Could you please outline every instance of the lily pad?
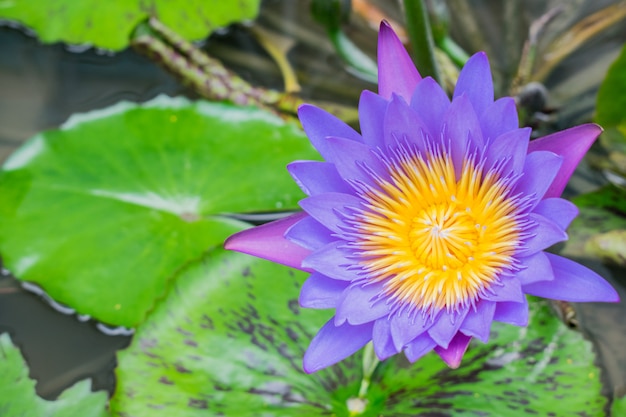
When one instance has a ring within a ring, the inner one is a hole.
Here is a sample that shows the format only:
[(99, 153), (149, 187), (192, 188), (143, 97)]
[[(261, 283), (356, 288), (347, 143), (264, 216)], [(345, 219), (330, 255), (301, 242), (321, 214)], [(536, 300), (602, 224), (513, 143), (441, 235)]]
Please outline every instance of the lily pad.
[(115, 415), (138, 417), (178, 416), (182, 417), (231, 416), (412, 416), (417, 415), (448, 416), (518, 416), (527, 414), (551, 416), (570, 416), (583, 411), (589, 416), (602, 416), (606, 400), (600, 393), (599, 371), (593, 364), (591, 345), (579, 334), (568, 329), (554, 316), (545, 302), (533, 300), (529, 328), (496, 325), (489, 344), (473, 343), (459, 369), (451, 370), (433, 353), (410, 365), (399, 355), (379, 365), (364, 399), (357, 399), (362, 375), (360, 353), (330, 368), (311, 375), (301, 370), (301, 358), (313, 335), (330, 316), (331, 312), (298, 309), (297, 296), (306, 274), (243, 255), (216, 250), (203, 261), (190, 265), (181, 273), (167, 299), (157, 307), (137, 332), (130, 347), (118, 354), (117, 387), (110, 404)]
[(620, 55), (614, 62), (609, 69), (605, 78), (598, 92), (596, 115), (596, 121), (604, 127), (609, 128), (615, 127), (621, 124), (626, 125), (626, 112), (623, 110), (626, 109), (626, 46), (624, 46)]
[(72, 44), (91, 45), (101, 48), (116, 51), (126, 48), (129, 44), (130, 36), (136, 25), (150, 17), (155, 17), (179, 34), (191, 41), (203, 39), (215, 30), (239, 21), (254, 19), (258, 13), (260, 0), (218, 1), (190, 0), (126, 0), (107, 2), (106, 7), (102, 7), (102, 3), (96, 0), (35, 0), (33, 1), (7, 1), (0, 3), (0, 18), (15, 20), (36, 31), (40, 40), (45, 43), (64, 42)]
[(13, 345), (7, 333), (0, 335), (0, 393), (0, 415), (7, 417), (106, 417), (110, 415), (106, 410), (108, 397), (106, 392), (91, 392), (89, 380), (84, 380), (79, 382), (66, 390), (55, 401), (48, 401), (38, 397), (35, 391), (35, 381), (28, 378), (29, 370), (19, 350)]
[(316, 155), (301, 129), (259, 109), (160, 97), (144, 105), (126, 103), (72, 118), (58, 130), (48, 131), (33, 138), (6, 161), (0, 176), (0, 250), (6, 267), (20, 279), (38, 284), (55, 300), (109, 324), (135, 327), (158, 298), (164, 295), (168, 280), (182, 266), (223, 242), (226, 237), (246, 226), (225, 213), (295, 209), (302, 194), (287, 173), (285, 165), (294, 159), (313, 159)]

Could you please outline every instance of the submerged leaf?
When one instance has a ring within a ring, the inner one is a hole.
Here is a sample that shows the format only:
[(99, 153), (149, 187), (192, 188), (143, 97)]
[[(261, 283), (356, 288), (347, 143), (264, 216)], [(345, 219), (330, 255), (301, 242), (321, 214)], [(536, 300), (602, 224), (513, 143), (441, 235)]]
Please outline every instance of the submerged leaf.
[(191, 265), (181, 273), (168, 297), (138, 330), (131, 346), (118, 355), (117, 389), (111, 401), (112, 410), (120, 415), (198, 417), (203, 416), (349, 416), (352, 409), (363, 408), (362, 416), (517, 416), (526, 414), (560, 416), (571, 416), (583, 410), (591, 416), (602, 416), (606, 400), (600, 393), (599, 371), (592, 363), (591, 345), (578, 333), (570, 331), (552, 313), (546, 303), (532, 300), (529, 328), (520, 328), (508, 325), (496, 325), (489, 344), (473, 343), (458, 370), (449, 369), (435, 354), (429, 354), (411, 366), (398, 355), (382, 363), (374, 373), (366, 398), (357, 399), (362, 373), (359, 354), (312, 375), (305, 374), (301, 367), (301, 358), (314, 333), (330, 316), (329, 312), (299, 309), (296, 297), (306, 274), (264, 261), (217, 250), (201, 262)]
[(29, 371), (26, 364), (19, 351), (12, 343), (8, 334), (1, 334), (0, 339), (0, 397), (0, 416), (9, 417), (105, 417), (110, 415), (106, 410), (107, 396), (105, 392), (91, 392), (89, 381), (85, 380), (79, 382), (66, 390), (54, 401), (48, 401), (38, 397), (35, 391), (35, 381), (28, 377)]
[(31, 139), (7, 161), (0, 176), (0, 250), (5, 264), (19, 279), (39, 284), (55, 300), (109, 324), (131, 327), (140, 323), (157, 298), (163, 296), (169, 278), (186, 263), (199, 257), (207, 250), (221, 244), (225, 238), (246, 225), (225, 215), (229, 213), (294, 209), (301, 193), (284, 168), (290, 160), (315, 158), (312, 148), (296, 126), (258, 109), (161, 97), (143, 105), (126, 103), (72, 118), (60, 129), (46, 132)]

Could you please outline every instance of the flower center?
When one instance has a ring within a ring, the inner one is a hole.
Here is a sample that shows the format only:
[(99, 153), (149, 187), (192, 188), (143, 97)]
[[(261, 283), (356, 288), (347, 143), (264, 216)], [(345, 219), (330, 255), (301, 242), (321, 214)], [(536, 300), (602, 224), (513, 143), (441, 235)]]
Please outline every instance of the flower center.
[(361, 266), (370, 282), (384, 282), (387, 296), (401, 306), (408, 306), (432, 314), (442, 309), (450, 310), (473, 304), (499, 277), (502, 272), (515, 266), (513, 254), (519, 245), (520, 227), (517, 200), (511, 194), (510, 181), (502, 177), (498, 169), (484, 170), (484, 163), (468, 157), (456, 173), (451, 156), (439, 151), (429, 152), (425, 157), (420, 153), (401, 150), (394, 155), (395, 159), (388, 163), (390, 180), (376, 179), (376, 186), (362, 193), (366, 207), (356, 216), (354, 224), (358, 237), (353, 244), (357, 248)]

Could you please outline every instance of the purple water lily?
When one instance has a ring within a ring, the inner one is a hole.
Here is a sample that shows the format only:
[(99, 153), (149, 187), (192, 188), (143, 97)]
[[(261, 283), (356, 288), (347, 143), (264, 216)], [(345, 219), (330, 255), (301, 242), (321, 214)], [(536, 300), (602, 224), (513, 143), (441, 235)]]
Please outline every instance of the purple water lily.
[(618, 301), (618, 294), (602, 277), (575, 262), (543, 250), (568, 238), (565, 229), (578, 213), (574, 204), (559, 197), (574, 169), (602, 129), (595, 124), (582, 125), (529, 142), (530, 128), (519, 128), (515, 102), (510, 96), (495, 101), (489, 64), (485, 53), (475, 54), (462, 69), (451, 101), (434, 79), (421, 77), (393, 30), (384, 22), (379, 32), (379, 94), (363, 91), (359, 105), (360, 134), (332, 115), (309, 104), (299, 108), (300, 123), (325, 162), (296, 161), (287, 169), (308, 196), (299, 203), (305, 212), (233, 235), (226, 243), (226, 247), (297, 268), (312, 273), (301, 289), (300, 303), (304, 308), (335, 309), (335, 314), (314, 337), (304, 357), (304, 370), (311, 373), (340, 361), (372, 341), (376, 355), (382, 360), (403, 351), (411, 362), (433, 350), (451, 367), (457, 367), (472, 337), (487, 342), (493, 320), (523, 326), (529, 321), (526, 294), (566, 301)]

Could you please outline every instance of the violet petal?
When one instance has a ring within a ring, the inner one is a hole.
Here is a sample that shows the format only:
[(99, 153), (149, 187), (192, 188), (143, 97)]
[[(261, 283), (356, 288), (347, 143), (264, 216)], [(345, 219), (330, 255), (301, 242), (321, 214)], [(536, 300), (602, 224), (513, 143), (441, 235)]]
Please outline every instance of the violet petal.
[(538, 252), (527, 257), (523, 257), (519, 258), (520, 263), (525, 267), (515, 274), (515, 278), (521, 282), (522, 286), (541, 281), (549, 281), (554, 279), (554, 276), (550, 262), (547, 256), (544, 252)]
[(330, 136), (341, 137), (360, 142), (362, 142), (361, 136), (352, 128), (340, 119), (324, 110), (312, 105), (305, 104), (298, 107), (298, 116), (304, 130), (315, 149), (327, 160), (327, 147), (326, 138)]
[(504, 167), (503, 174), (507, 174), (511, 172), (518, 175), (524, 167), (531, 130), (530, 128), (512, 130), (500, 135), (491, 141), (486, 150), (486, 167), (491, 167), (496, 162), (504, 157), (510, 158), (509, 162)]
[(567, 200), (560, 198), (548, 198), (539, 202), (539, 204), (535, 207), (533, 211), (551, 220), (564, 230), (569, 226), (572, 221), (578, 214), (579, 210), (575, 204)]
[(302, 219), (290, 227), (285, 233), (285, 238), (303, 247), (312, 251), (320, 248), (328, 244), (337, 240), (337, 238), (333, 237), (329, 229), (310, 216), (307, 216)]
[(427, 333), (423, 333), (423, 334), (416, 337), (412, 342), (408, 344), (404, 351), (405, 355), (409, 361), (413, 363), (431, 351), (436, 347), (436, 343), (432, 339)]
[(380, 25), (378, 40), (378, 51), (377, 55), (378, 69), (378, 93), (383, 97), (387, 99), (391, 98), (392, 93), (396, 93), (409, 102), (412, 94), (421, 77), (414, 64), (401, 42), (391, 27), (387, 22), (383, 21)]
[(478, 52), (469, 59), (460, 72), (456, 85), (453, 97), (453, 101), (462, 95), (466, 95), (475, 111), (479, 116), (493, 102), (494, 98), (493, 82), (488, 58), (484, 52)]
[[(388, 179), (388, 171), (380, 159), (369, 146), (345, 139), (341, 138), (329, 137), (327, 140), (329, 147), (329, 154), (339, 173), (342, 178), (349, 181), (358, 181), (368, 183), (372, 183), (372, 173), (367, 171), (370, 170), (381, 178)], [(366, 166), (368, 170), (364, 169)]]
[(345, 289), (338, 303), (335, 315), (335, 324), (340, 325), (346, 321), (353, 325), (357, 325), (362, 324), (379, 319), (389, 313), (389, 308), (384, 299), (377, 298), (383, 290), (383, 283), (374, 283), (368, 285), (354, 284)]
[(313, 252), (302, 261), (302, 266), (307, 269), (317, 271), (330, 278), (345, 281), (352, 281), (360, 278), (356, 270), (347, 268), (354, 262), (346, 258), (347, 253), (338, 247), (346, 243), (342, 241), (335, 241)]
[(343, 225), (343, 220), (342, 213), (345, 213), (347, 207), (358, 208), (361, 204), (361, 200), (353, 195), (341, 193), (324, 193), (302, 199), (299, 204), (309, 215), (335, 233), (341, 233), (342, 230), (340, 226)]
[(361, 94), (358, 109), (360, 128), (364, 143), (375, 148), (384, 146), (384, 138), (383, 123), (384, 117), (380, 116), (385, 114), (389, 102), (377, 94), (365, 89)]
[(455, 369), (459, 366), (471, 340), (471, 337), (458, 332), (452, 339), (447, 348), (443, 348), (442, 346), (436, 346), (434, 350), (444, 361), (451, 368)]
[(535, 205), (542, 199), (559, 171), (562, 164), (562, 158), (555, 153), (544, 151), (536, 151), (528, 154), (525, 161), (524, 166), (523, 175), (517, 183), (514, 192), (534, 196)]
[(430, 322), (428, 318), (426, 318), (420, 313), (411, 314), (411, 315), (401, 312), (390, 317), (391, 324), (390, 329), (394, 345), (398, 351), (418, 336), (426, 331)]
[(619, 302), (619, 296), (613, 287), (603, 278), (593, 271), (571, 260), (553, 254), (547, 253), (549, 259), (554, 273), (554, 279), (546, 282), (538, 282), (525, 285), (522, 289), (527, 293), (536, 296), (558, 300), (576, 302)]
[(549, 151), (562, 156), (564, 160), (554, 180), (549, 187), (545, 194), (546, 198), (560, 196), (576, 167), (589, 148), (602, 131), (600, 126), (593, 124), (584, 124), (549, 135), (532, 141), (529, 145), (529, 152), (540, 151)]
[(298, 185), (308, 196), (328, 192), (350, 193), (354, 192), (353, 188), (348, 185), (340, 176), (334, 164), (326, 162), (312, 161), (296, 161), (288, 164), (287, 169)]
[(428, 133), (431, 139), (437, 139), (442, 129), (442, 122), (447, 111), (450, 105), (450, 100), (439, 84), (430, 77), (426, 77), (419, 83), (412, 96), (410, 106), (419, 116), (425, 124)]
[(320, 330), (313, 339), (306, 352), (303, 359), (303, 365), (305, 372), (312, 373), (332, 365), (355, 353), (372, 339), (373, 322), (361, 325), (355, 326), (345, 323), (340, 326), (335, 326), (334, 321), (332, 317)]
[(519, 253), (520, 256), (528, 256), (548, 248), (556, 243), (567, 240), (568, 236), (559, 225), (543, 216), (535, 213), (529, 213), (528, 218), (536, 225), (528, 230), (533, 235), (524, 241), (523, 242), (523, 248)]
[(524, 298), (523, 302), (519, 303), (511, 302), (502, 302), (496, 304), (496, 309), (493, 320), (496, 321), (521, 326), (527, 326), (529, 317), (528, 308), (528, 303), (526, 298)]
[(448, 313), (446, 310), (442, 311), (432, 325), (428, 330), (429, 335), (437, 344), (443, 348), (447, 348), (452, 339), (458, 331), (469, 311), (469, 307), (466, 307), (459, 310)]
[(518, 129), (519, 127), (518, 115), (515, 100), (510, 97), (503, 97), (490, 104), (481, 115), (478, 115), (485, 142), (495, 138), (511, 130)]
[(477, 303), (475, 310), (471, 309), (460, 327), (460, 331), (464, 334), (478, 339), (485, 343), (488, 341), (490, 333), (491, 326), (494, 316), (496, 308), (496, 303), (488, 300), (482, 300)]
[(373, 329), (373, 335), (372, 339), (375, 353), (379, 360), (384, 360), (400, 352), (394, 346), (390, 332), (390, 322), (386, 316), (375, 321)]
[(302, 285), (299, 298), (300, 307), (319, 309), (335, 308), (343, 292), (349, 283), (333, 279), (318, 273), (313, 272)]
[(499, 285), (493, 285), (487, 290), (483, 298), (490, 301), (499, 302), (522, 302), (524, 296), (520, 282), (517, 278), (509, 277), (504, 277)]
[(300, 212), (276, 221), (242, 231), (231, 236), (225, 241), (224, 245), (225, 249), (244, 253), (298, 269), (308, 271), (306, 268), (302, 267), (302, 261), (312, 252), (304, 248), (299, 245), (288, 240), (284, 236), (286, 230), (299, 221), (307, 216), (306, 213)]

